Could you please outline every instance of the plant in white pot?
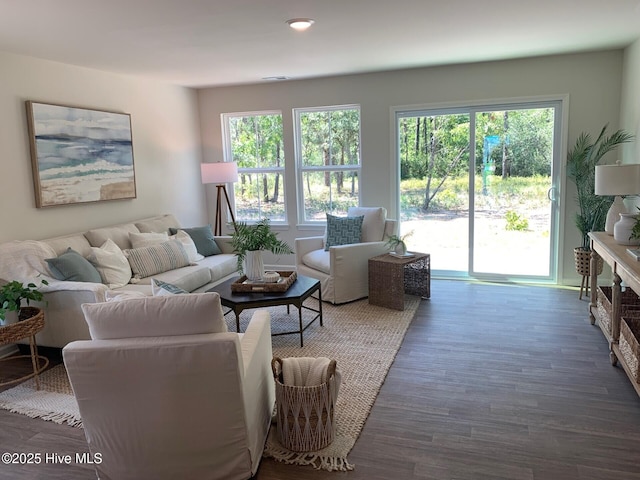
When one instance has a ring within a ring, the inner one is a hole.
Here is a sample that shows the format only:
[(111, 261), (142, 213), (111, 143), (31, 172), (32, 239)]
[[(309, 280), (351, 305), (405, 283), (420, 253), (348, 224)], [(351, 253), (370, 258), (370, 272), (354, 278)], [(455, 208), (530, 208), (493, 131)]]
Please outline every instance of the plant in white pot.
[[(38, 291), (36, 284), (32, 283), (25, 285), (19, 281), (11, 281), (0, 287), (0, 322), (5, 325), (30, 318), (32, 316), (32, 309), (26, 308), (30, 305), (30, 301), (40, 301), (44, 298), (42, 292)], [(49, 285), (45, 279), (41, 280), (41, 285)], [(27, 307), (22, 305), (24, 299)]]
[(262, 251), (270, 251), (271, 253), (280, 255), (294, 253), (290, 246), (285, 242), (277, 238), (277, 234), (272, 231), (269, 220), (265, 218), (254, 224), (248, 224), (244, 222), (237, 222), (235, 230), (231, 236), (231, 244), (237, 256), (238, 266), (238, 271), (245, 274), (249, 280), (255, 281), (262, 280), (264, 273), (264, 264), (262, 256)]
[(387, 240), (386, 245), (389, 249), (393, 250), (397, 255), (401, 255), (403, 256), (407, 254), (406, 239), (414, 233), (412, 231), (402, 236), (396, 235), (390, 235)]

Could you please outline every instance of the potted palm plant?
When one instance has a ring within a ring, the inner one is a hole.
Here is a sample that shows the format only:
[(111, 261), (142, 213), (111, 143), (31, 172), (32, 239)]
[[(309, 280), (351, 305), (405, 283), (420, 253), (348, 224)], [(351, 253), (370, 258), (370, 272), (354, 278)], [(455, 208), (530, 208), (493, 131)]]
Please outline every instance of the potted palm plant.
[[(32, 283), (25, 285), (19, 281), (11, 281), (0, 287), (0, 321), (6, 325), (30, 318), (34, 315), (34, 307), (29, 307), (31, 301), (40, 301), (44, 298), (42, 292), (38, 291), (36, 284)], [(48, 285), (47, 281), (43, 279), (41, 285)], [(28, 307), (22, 306), (23, 299)]]
[(265, 218), (254, 224), (249, 224), (242, 222), (236, 222), (236, 228), (231, 237), (231, 244), (237, 256), (238, 266), (238, 271), (245, 274), (249, 280), (257, 281), (262, 279), (264, 272), (264, 264), (262, 256), (262, 251), (266, 250), (276, 254), (290, 254), (294, 252), (287, 243), (277, 238), (277, 234), (271, 230), (269, 219)]
[[(584, 277), (589, 277), (590, 251), (589, 232), (604, 230), (607, 212), (613, 201), (613, 197), (595, 195), (595, 168), (605, 154), (613, 150), (621, 144), (631, 141), (634, 136), (622, 130), (618, 130), (610, 135), (606, 135), (608, 125), (605, 125), (594, 142), (588, 133), (581, 133), (573, 148), (569, 150), (567, 157), (567, 177), (575, 183), (577, 192), (575, 197), (579, 207), (575, 217), (575, 223), (582, 236), (581, 246), (574, 249), (574, 253), (577, 273)], [(598, 266), (600, 274), (602, 267), (602, 261)]]

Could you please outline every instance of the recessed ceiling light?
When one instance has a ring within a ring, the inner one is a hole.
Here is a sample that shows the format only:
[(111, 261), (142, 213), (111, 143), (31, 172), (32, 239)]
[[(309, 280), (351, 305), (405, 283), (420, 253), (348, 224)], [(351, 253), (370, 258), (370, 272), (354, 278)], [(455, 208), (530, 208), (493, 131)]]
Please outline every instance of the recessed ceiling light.
[(285, 21), (292, 28), (298, 31), (303, 31), (307, 29), (314, 24), (314, 20), (307, 18), (296, 18)]

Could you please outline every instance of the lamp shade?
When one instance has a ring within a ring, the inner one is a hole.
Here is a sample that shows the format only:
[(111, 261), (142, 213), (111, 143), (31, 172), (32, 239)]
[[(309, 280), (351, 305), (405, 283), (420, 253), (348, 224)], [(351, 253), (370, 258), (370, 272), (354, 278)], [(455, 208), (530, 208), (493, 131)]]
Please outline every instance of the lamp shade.
[(215, 163), (205, 163), (201, 164), (201, 176), (203, 185), (212, 183), (216, 184), (235, 183), (238, 179), (238, 171), (236, 162), (219, 162)]
[(627, 195), (635, 195), (640, 193), (640, 164), (621, 164), (619, 165), (597, 165), (595, 168), (595, 194), (604, 196)]

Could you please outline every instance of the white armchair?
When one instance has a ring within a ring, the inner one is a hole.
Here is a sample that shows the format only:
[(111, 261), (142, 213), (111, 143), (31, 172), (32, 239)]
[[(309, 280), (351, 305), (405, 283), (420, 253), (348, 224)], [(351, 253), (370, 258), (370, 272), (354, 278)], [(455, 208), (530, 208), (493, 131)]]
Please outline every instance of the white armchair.
[(90, 452), (101, 454), (101, 463), (94, 465), (100, 480), (169, 479), (249, 479), (256, 473), (264, 447), (274, 405), (274, 384), (270, 367), (272, 355), (269, 312), (257, 310), (244, 334), (227, 332), (217, 292), (131, 299), (115, 302), (84, 304), (83, 309), (93, 340), (72, 342), (63, 349), (63, 358), (79, 408)]
[(299, 274), (321, 280), (322, 300), (336, 304), (340, 304), (363, 298), (368, 296), (368, 259), (389, 251), (386, 245), (386, 240), (389, 235), (397, 234), (398, 224), (396, 220), (386, 218), (386, 210), (381, 207), (349, 207), (348, 216), (364, 216), (362, 227), (362, 234), (361, 243), (332, 246), (325, 252), (325, 236), (320, 236), (295, 239), (296, 267)]

